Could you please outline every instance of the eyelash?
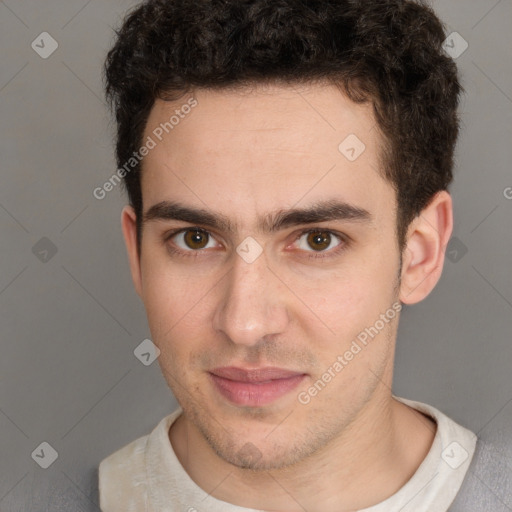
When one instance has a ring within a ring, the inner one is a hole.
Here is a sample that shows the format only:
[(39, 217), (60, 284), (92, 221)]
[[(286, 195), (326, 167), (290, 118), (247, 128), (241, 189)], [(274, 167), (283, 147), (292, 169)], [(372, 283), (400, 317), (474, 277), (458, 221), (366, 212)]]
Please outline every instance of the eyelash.
[[(317, 227), (302, 230), (294, 239), (294, 243), (298, 240), (305, 234), (316, 232), (328, 233), (339, 239), (340, 244), (327, 252), (322, 251), (318, 252), (310, 251), (305, 251), (313, 253), (306, 256), (305, 257), (309, 259), (322, 259), (336, 257), (347, 249), (350, 244), (350, 240), (348, 236), (335, 231)], [(181, 228), (168, 233), (164, 236), (164, 240), (167, 244), (168, 251), (172, 254), (176, 254), (182, 257), (189, 257), (196, 258), (201, 256), (202, 250), (194, 250), (184, 251), (167, 243), (176, 235), (192, 230), (196, 230), (205, 233), (209, 236), (213, 236), (210, 232), (197, 226), (192, 226), (185, 228)]]

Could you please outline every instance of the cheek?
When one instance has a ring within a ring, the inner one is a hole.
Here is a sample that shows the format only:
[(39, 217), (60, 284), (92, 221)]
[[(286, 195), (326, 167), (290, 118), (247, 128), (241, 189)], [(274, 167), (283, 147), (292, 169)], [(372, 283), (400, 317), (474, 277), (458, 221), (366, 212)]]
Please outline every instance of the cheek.
[(293, 284), (293, 290), (299, 301), (295, 300), (296, 307), (294, 316), (300, 321), (303, 328), (311, 332), (325, 333), (325, 344), (345, 342), (361, 330), (371, 325), (389, 308), (396, 298), (395, 287), (399, 264), (392, 258), (383, 258), (377, 254), (372, 258), (351, 258), (334, 271), (328, 273), (324, 271), (316, 271), (316, 276), (298, 277), (289, 276), (288, 278)]
[(185, 294), (174, 278), (156, 264), (149, 264), (142, 268), (142, 278), (143, 300), (149, 324), (155, 343), (161, 343), (179, 323), (179, 319), (183, 317), (186, 311), (186, 307), (185, 298), (190, 299), (190, 294)]
[(149, 259), (142, 264), (143, 298), (153, 342), (158, 346), (161, 352), (160, 361), (168, 367), (176, 365), (173, 361), (179, 361), (183, 364), (191, 352), (197, 351), (200, 344), (210, 339), (207, 332), (211, 327), (212, 308), (214, 308), (214, 295), (215, 284), (219, 282), (219, 277), (185, 269), (183, 265), (172, 265), (164, 258)]
[(152, 340), (160, 351), (158, 362), (162, 373), (168, 384), (173, 390), (176, 396), (180, 396), (180, 383), (188, 382), (190, 387), (193, 374), (187, 371), (191, 354), (201, 350), (199, 346), (202, 340), (208, 339), (204, 332), (206, 322), (200, 318), (205, 312), (204, 295), (192, 288), (188, 290), (184, 288), (185, 284), (184, 279), (171, 278), (165, 275), (155, 273), (153, 276), (145, 278), (144, 301)]
[(149, 313), (156, 316), (163, 315), (169, 322), (185, 315), (187, 311), (191, 310), (206, 296), (214, 283), (215, 276), (201, 270), (202, 265), (194, 264), (174, 264), (164, 249), (159, 249), (152, 252), (147, 251), (146, 258), (142, 260), (141, 267), (142, 272), (143, 300), (149, 307)]

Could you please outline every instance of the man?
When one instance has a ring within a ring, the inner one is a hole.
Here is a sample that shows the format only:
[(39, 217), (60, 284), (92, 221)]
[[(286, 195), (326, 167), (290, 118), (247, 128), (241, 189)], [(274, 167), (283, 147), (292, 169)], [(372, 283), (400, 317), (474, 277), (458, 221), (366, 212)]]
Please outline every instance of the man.
[(445, 249), (452, 231), (452, 202), (447, 189), (452, 177), (453, 152), (458, 130), (457, 109), (460, 87), (454, 62), (441, 50), (445, 35), (441, 24), (429, 7), (413, 1), (272, 0), (148, 0), (126, 18), (106, 62), (107, 94), (113, 103), (118, 127), (117, 160), (131, 203), (122, 211), (122, 224), (135, 288), (145, 305), (153, 342), (160, 349), (159, 366), (181, 407), (158, 423), (154, 431), (112, 454), (100, 464), (100, 504), (103, 511), (355, 511), (446, 512), (461, 489), (475, 452), (476, 436), (433, 407), (394, 396), (391, 389), (396, 336), (401, 307), (419, 302), (431, 292), (441, 276)]

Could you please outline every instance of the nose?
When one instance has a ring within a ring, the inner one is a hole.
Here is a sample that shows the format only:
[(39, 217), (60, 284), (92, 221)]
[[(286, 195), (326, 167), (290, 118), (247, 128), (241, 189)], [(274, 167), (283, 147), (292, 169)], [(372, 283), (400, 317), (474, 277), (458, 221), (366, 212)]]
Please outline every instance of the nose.
[(286, 296), (282, 283), (268, 266), (263, 252), (253, 263), (248, 263), (238, 255), (234, 255), (234, 265), (219, 285), (223, 287), (220, 292), (221, 296), (214, 315), (213, 324), (215, 330), (223, 332), (235, 344), (251, 346), (256, 344), (268, 336), (283, 333), (286, 329), (289, 322), (289, 316), (286, 304)]

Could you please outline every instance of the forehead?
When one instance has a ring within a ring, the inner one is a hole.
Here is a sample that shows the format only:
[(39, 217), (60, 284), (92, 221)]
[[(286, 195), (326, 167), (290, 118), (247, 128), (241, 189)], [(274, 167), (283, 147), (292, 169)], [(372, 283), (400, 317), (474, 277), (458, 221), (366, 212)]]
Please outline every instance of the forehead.
[[(192, 206), (210, 209), (241, 219), (252, 214), (260, 216), (274, 210), (336, 198), (369, 210), (393, 210), (394, 192), (392, 186), (380, 176), (380, 146), (382, 138), (376, 125), (371, 104), (355, 104), (332, 85), (287, 86), (273, 85), (236, 89), (210, 90), (200, 89), (173, 102), (157, 100), (148, 118), (144, 138), (151, 137), (156, 145), (143, 160), (142, 185), (144, 210), (161, 201), (179, 200)], [(193, 108), (184, 107), (192, 96), (197, 103)]]

